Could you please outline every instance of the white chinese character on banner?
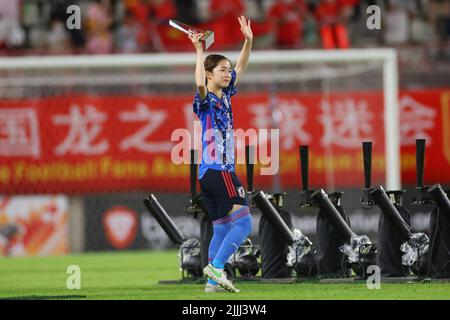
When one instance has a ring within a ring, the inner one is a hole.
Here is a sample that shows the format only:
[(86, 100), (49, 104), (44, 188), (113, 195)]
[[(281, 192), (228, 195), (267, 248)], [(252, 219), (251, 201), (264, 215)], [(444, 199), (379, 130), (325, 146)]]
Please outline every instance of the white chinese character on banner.
[(282, 142), (281, 147), (284, 149), (290, 149), (296, 147), (299, 143), (306, 144), (311, 141), (311, 136), (303, 128), (307, 121), (307, 108), (295, 100), (290, 101), (284, 100), (280, 100), (278, 106), (279, 110), (281, 113), (279, 117), (277, 117), (277, 109), (273, 114), (274, 119), (279, 122), (280, 136)]
[(143, 152), (149, 153), (162, 152), (170, 152), (172, 148), (172, 142), (148, 142), (147, 138), (160, 127), (161, 124), (166, 120), (168, 116), (166, 111), (160, 111), (150, 110), (144, 103), (139, 103), (136, 107), (135, 111), (125, 111), (119, 114), (119, 119), (124, 122), (146, 122), (146, 125), (144, 126), (134, 134), (121, 141), (119, 148), (123, 151), (134, 148)]
[(104, 139), (95, 143), (102, 129), (102, 124), (107, 120), (107, 116), (105, 113), (98, 111), (95, 107), (88, 105), (84, 108), (84, 115), (79, 106), (73, 105), (70, 109), (70, 113), (66, 115), (57, 115), (53, 117), (53, 123), (57, 125), (65, 125), (69, 127), (68, 133), (65, 139), (55, 149), (55, 154), (59, 156), (69, 153), (75, 154), (94, 155), (104, 154), (109, 148), (109, 142)]
[(40, 142), (38, 118), (34, 109), (26, 108), (12, 108), (10, 109), (2, 109), (0, 113), (0, 156), (27, 156), (40, 157)]
[(324, 146), (332, 145), (349, 148), (359, 148), (363, 140), (374, 140), (372, 134), (372, 127), (370, 122), (373, 118), (373, 114), (368, 109), (367, 102), (363, 101), (356, 102), (354, 99), (344, 99), (346, 100), (334, 101), (331, 105), (329, 101), (322, 100), (320, 105), (321, 113), (319, 119), (324, 128), (324, 134), (321, 139), (321, 144)]
[[(307, 108), (295, 100), (277, 100), (277, 106), (271, 113), (266, 104), (255, 104), (251, 105), (250, 111), (255, 115), (251, 121), (252, 126), (260, 129), (279, 128), (280, 132), (281, 147), (284, 149), (290, 149), (294, 147), (299, 143), (308, 143), (312, 140), (310, 134), (304, 130), (304, 127), (307, 122)], [(266, 141), (259, 141), (263, 143)]]
[(399, 105), (400, 113), (400, 142), (402, 146), (411, 145), (415, 145), (416, 139), (427, 139), (427, 145), (432, 143), (432, 137), (426, 131), (434, 128), (434, 120), (436, 116), (436, 112), (432, 107), (426, 106), (418, 102), (409, 96), (405, 96), (400, 99)]
[[(267, 104), (263, 103), (259, 103), (255, 104), (251, 104), (250, 107), (249, 111), (254, 114), (254, 116), (250, 121), (250, 123), (251, 127), (259, 129), (266, 129), (271, 128), (274, 126), (273, 119)], [(266, 140), (264, 141), (260, 141), (260, 143), (262, 143), (266, 142)]]
[[(263, 103), (254, 104), (250, 105), (250, 112), (254, 114), (254, 117), (250, 121), (251, 126), (258, 129), (264, 129), (273, 128), (275, 124), (267, 104)], [(268, 136), (262, 136), (258, 142), (259, 145), (264, 144), (268, 142)]]

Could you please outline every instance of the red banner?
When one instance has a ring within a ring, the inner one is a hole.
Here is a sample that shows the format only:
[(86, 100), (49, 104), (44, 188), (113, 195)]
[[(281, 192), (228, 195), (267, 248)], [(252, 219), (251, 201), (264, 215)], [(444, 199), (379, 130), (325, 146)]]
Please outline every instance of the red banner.
[[(195, 116), (192, 112), (192, 95), (126, 96), (102, 96), (87, 95), (0, 101), (0, 194), (83, 193), (140, 190), (163, 191), (188, 191), (189, 164), (176, 165), (170, 154), (183, 141), (170, 139), (175, 130), (185, 128), (198, 139), (200, 135), (194, 124)], [(232, 99), (235, 128), (262, 133), (261, 129), (279, 129), (279, 167), (277, 178), (283, 187), (295, 187), (300, 183), (298, 145), (310, 145), (310, 182), (312, 186), (338, 187), (359, 186), (363, 183), (361, 141), (373, 141), (373, 183), (383, 183), (385, 164), (383, 95), (379, 92), (330, 93), (323, 95), (316, 93), (293, 94), (281, 92), (271, 97), (267, 93), (239, 94)], [(403, 91), (400, 95), (400, 131), (402, 163), (402, 184), (415, 184), (415, 138), (427, 138), (425, 173), (425, 183), (450, 183), (450, 90), (426, 90), (422, 91)], [(270, 148), (274, 143), (269, 144), (268, 156), (264, 157), (262, 146), (267, 139), (260, 135), (257, 153), (260, 160), (266, 161), (262, 167), (277, 168), (276, 158)], [(262, 169), (257, 164), (255, 172), (255, 187), (269, 186), (275, 178), (271, 175), (260, 175)], [(237, 165), (238, 175), (245, 181), (245, 165)], [(237, 152), (243, 152), (243, 143), (237, 143)]]
[(402, 92), (399, 103), (400, 111), (401, 156), (402, 180), (405, 183), (414, 184), (416, 179), (416, 171), (415, 138), (426, 138), (426, 144), (424, 178), (424, 183), (428, 185), (436, 183), (450, 184), (450, 89), (444, 90), (437, 90), (425, 90), (409, 92)]

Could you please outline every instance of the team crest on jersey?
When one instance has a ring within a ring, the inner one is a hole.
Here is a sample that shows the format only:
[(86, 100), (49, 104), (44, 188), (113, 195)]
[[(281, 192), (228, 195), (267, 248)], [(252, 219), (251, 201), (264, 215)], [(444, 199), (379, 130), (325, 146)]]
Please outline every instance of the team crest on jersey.
[(245, 191), (243, 187), (238, 187), (237, 190), (240, 197), (245, 198)]

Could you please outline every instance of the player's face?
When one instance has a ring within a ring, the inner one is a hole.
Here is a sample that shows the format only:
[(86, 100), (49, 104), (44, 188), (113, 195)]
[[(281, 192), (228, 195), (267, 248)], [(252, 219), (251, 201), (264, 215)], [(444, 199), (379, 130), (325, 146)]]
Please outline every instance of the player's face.
[(223, 89), (228, 87), (230, 83), (231, 79), (232, 68), (230, 63), (228, 60), (224, 59), (223, 58), (213, 70), (212, 75), (212, 79), (211, 79), (215, 84)]

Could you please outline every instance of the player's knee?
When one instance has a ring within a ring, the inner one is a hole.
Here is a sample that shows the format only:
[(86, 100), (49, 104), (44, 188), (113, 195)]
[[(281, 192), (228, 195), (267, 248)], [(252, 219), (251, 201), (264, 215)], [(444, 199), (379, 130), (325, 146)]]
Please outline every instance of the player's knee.
[(246, 225), (246, 234), (249, 235), (252, 231), (252, 218), (250, 214), (249, 214), (244, 217), (245, 219), (246, 217), (245, 221)]
[(226, 234), (229, 230), (229, 228), (227, 224), (225, 223), (216, 223), (218, 224), (213, 224), (213, 231), (214, 235), (226, 235)]
[(252, 219), (249, 208), (247, 207), (243, 207), (247, 209), (243, 209), (245, 210), (248, 210), (248, 213), (244, 214), (246, 215), (241, 216), (236, 219), (235, 224), (239, 226), (243, 231), (246, 235), (250, 234), (252, 230)]

